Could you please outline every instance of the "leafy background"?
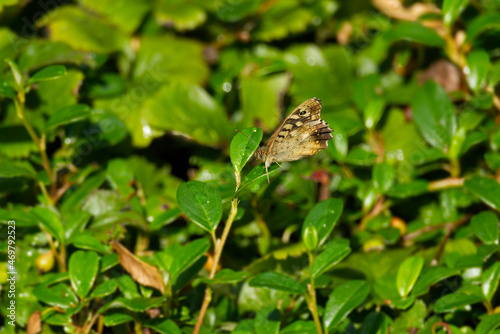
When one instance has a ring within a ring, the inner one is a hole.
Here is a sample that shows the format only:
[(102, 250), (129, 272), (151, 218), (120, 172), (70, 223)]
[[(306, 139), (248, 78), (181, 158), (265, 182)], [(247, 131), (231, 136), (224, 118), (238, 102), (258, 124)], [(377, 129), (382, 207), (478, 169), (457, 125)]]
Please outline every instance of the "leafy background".
[[(0, 5), (0, 212), (2, 227), (0, 266), (2, 332), (9, 333), (140, 333), (406, 333), (500, 333), (499, 258), (500, 166), (500, 2), (496, 0), (393, 1), (269, 0), (43, 1), (1, 0)], [(267, 136), (296, 105), (313, 96), (323, 100), (322, 116), (335, 131), (328, 149), (311, 158), (271, 168), (271, 184), (267, 183), (263, 168), (250, 158), (264, 132)], [(9, 264), (7, 221), (16, 220), (16, 327), (9, 325), (8, 268)], [(233, 130), (242, 130), (251, 140)]]

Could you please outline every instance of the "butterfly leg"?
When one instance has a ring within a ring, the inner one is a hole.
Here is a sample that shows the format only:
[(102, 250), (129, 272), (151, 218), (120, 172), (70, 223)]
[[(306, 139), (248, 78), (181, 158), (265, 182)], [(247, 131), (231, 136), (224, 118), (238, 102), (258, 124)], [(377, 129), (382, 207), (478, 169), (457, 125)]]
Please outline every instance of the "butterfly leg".
[(277, 162), (275, 162), (280, 168), (284, 170), (282, 166)]

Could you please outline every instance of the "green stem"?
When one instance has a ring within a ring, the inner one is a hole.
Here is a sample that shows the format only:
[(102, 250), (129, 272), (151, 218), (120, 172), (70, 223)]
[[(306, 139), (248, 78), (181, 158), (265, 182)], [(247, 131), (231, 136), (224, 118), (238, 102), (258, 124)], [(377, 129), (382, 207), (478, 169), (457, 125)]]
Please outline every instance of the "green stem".
[[(18, 97), (15, 101), (15, 105), (17, 114), (23, 123), (23, 124), (31, 138), (34, 142), (37, 147), (42, 159), (42, 164), (48, 175), (51, 185), (51, 193), (53, 194), (55, 190), (55, 182), (54, 175), (50, 166), (49, 159), (46, 152), (46, 148), (45, 137), (39, 138), (36, 132), (27, 118), (25, 112), (24, 103), (25, 105), (25, 96), (23, 91), (18, 92)], [(52, 197), (50, 197), (52, 203), (53, 202)]]
[(460, 176), (461, 168), (460, 164), (458, 159), (454, 158), (451, 158), (450, 161), (450, 174), (452, 178), (457, 178)]
[(309, 258), (309, 262), (310, 282), (308, 285), (308, 290), (309, 294), (308, 298), (306, 295), (306, 299), (308, 302), (308, 306), (313, 318), (316, 328), (318, 334), (323, 334), (323, 331), (318, 313), (316, 296), (315, 289), (314, 280), (311, 276), (312, 269), (312, 265), (314, 261), (314, 257), (312, 253), (308, 251)]
[[(236, 216), (238, 207), (238, 199), (235, 195), (231, 202), (231, 207), (230, 212), (225, 225), (221, 238), (217, 240), (215, 237), (215, 233), (212, 233), (212, 239), (214, 243), (214, 248), (215, 248), (213, 261), (211, 269), (209, 276), (210, 279), (213, 279), (216, 273), (216, 270), (221, 257), (222, 252), (230, 230)], [(196, 324), (194, 329), (193, 334), (198, 334), (201, 328), (207, 310), (212, 299), (212, 290), (210, 285), (206, 286), (204, 298)], [(237, 183), (236, 190), (237, 191), (240, 184), (239, 180), (241, 179), (239, 173), (235, 172), (236, 179)]]

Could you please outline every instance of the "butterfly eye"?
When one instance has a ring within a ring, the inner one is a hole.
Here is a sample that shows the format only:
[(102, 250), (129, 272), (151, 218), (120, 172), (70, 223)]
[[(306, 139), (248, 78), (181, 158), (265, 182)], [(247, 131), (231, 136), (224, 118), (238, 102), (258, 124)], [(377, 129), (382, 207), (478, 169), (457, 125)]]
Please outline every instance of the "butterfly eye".
[(302, 116), (306, 114), (306, 111), (304, 110), (300, 112), (299, 115)]

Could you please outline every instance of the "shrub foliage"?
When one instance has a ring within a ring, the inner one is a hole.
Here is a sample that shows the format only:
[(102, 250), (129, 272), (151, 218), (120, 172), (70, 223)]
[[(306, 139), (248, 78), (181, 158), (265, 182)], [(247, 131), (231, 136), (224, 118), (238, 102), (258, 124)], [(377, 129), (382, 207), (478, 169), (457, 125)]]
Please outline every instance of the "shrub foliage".
[[(499, 253), (500, 169), (500, 2), (492, 0), (394, 1), (274, 0), (42, 1), (0, 1), (0, 127), (0, 268), (2, 327), (4, 333), (254, 333), (500, 333)], [(335, 131), (327, 149), (310, 158), (269, 168), (270, 184), (263, 166), (251, 158), (260, 141), (279, 125), (283, 115), (311, 96), (323, 100), (322, 116)]]

